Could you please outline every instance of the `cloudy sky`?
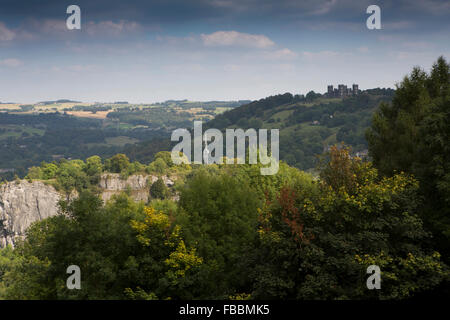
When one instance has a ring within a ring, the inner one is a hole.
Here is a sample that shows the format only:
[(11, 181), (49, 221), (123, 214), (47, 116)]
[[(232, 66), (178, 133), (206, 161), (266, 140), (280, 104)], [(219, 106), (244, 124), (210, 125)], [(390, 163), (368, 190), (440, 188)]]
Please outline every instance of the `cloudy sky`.
[[(358, 83), (362, 89), (377, 87), (392, 87), (417, 64), (427, 70), (440, 54), (450, 59), (450, 1), (428, 0), (356, 1), (340, 0), (82, 0), (0, 0), (0, 101), (26, 103), (65, 98), (89, 102), (126, 100), (132, 102), (155, 102), (170, 99), (216, 100), (257, 99), (270, 95), (287, 92), (304, 94), (310, 90), (324, 93), (327, 84)], [(367, 8), (371, 3), (381, 7), (381, 30), (370, 30), (366, 28)], [(66, 26), (67, 6), (75, 4), (81, 8), (81, 30), (68, 30)]]

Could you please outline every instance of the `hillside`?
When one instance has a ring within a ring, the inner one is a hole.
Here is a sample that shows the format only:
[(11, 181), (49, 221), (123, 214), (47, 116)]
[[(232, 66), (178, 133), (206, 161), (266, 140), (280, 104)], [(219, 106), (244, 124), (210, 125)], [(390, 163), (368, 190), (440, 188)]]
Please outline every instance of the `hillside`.
[[(223, 131), (228, 128), (280, 129), (280, 159), (291, 165), (303, 170), (313, 169), (316, 165), (316, 156), (327, 150), (329, 146), (342, 142), (352, 147), (353, 152), (367, 153), (367, 143), (365, 137), (365, 131), (370, 125), (373, 113), (382, 101), (390, 102), (395, 92), (393, 89), (376, 88), (363, 91), (359, 96), (340, 98), (330, 98), (312, 91), (305, 96), (288, 93), (272, 96), (249, 103), (217, 115), (214, 119), (210, 120), (204, 124), (204, 130), (211, 128), (216, 128)], [(162, 150), (169, 151), (171, 144), (170, 140), (165, 138), (161, 139), (156, 138), (134, 145), (125, 147), (124, 152), (130, 159), (142, 162), (152, 161), (153, 155)]]
[(222, 130), (226, 128), (253, 128), (280, 129), (280, 158), (290, 165), (306, 170), (315, 167), (315, 156), (322, 153), (331, 145), (342, 142), (351, 146), (354, 152), (367, 150), (367, 143), (365, 139), (365, 131), (369, 127), (373, 113), (381, 101), (390, 101), (395, 91), (391, 89), (373, 89), (364, 91), (359, 96), (340, 98), (327, 98), (318, 94), (308, 94), (306, 97), (287, 93), (270, 97), (244, 105), (219, 115), (207, 123), (206, 128), (217, 128)]

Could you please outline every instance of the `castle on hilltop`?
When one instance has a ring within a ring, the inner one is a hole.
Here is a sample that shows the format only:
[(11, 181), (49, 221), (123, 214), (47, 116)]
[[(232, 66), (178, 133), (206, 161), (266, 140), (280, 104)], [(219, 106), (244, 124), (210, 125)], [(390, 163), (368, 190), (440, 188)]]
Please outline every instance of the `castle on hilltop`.
[(358, 89), (358, 84), (354, 84), (353, 83), (352, 88), (347, 88), (347, 85), (342, 84), (338, 84), (338, 88), (333, 88), (333, 85), (328, 85), (327, 90), (327, 94), (326, 92), (327, 97), (337, 97), (354, 96), (359, 94), (360, 92), (359, 87)]

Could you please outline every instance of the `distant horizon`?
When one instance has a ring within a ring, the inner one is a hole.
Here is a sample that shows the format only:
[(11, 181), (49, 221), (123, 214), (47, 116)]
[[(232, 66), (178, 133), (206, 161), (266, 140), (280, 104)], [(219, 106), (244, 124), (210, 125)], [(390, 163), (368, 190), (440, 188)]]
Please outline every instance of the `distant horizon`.
[[(39, 101), (29, 102), (20, 101), (6, 102), (0, 100), (0, 105), (5, 104), (37, 104), (46, 102), (63, 103), (87, 103), (114, 104), (119, 104), (122, 102), (126, 102), (129, 104), (153, 104), (164, 103), (172, 101), (177, 102), (185, 101), (192, 102), (228, 102), (251, 101), (257, 101), (266, 98), (270, 96), (283, 94), (288, 93), (295, 95), (305, 95), (311, 91), (322, 94), (322, 95), (326, 94), (326, 91), (321, 92), (313, 90), (310, 90), (304, 93), (295, 93), (286, 91), (268, 95), (263, 97), (252, 99), (249, 98), (245, 99), (216, 99), (208, 100), (182, 99), (170, 99), (148, 102), (134, 102), (131, 100), (126, 99), (114, 101), (86, 101), (75, 99), (66, 98), (50, 99), (43, 100)], [(368, 88), (364, 89), (358, 88), (362, 91), (374, 89), (389, 89), (396, 90), (395, 86), (393, 87), (380, 87)], [(66, 100), (68, 102), (58, 102)]]

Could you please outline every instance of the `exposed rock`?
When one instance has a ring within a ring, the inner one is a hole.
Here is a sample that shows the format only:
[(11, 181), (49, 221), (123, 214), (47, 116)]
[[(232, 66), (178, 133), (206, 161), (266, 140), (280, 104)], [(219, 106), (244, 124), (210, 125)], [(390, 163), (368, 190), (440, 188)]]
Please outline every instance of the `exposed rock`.
[[(19, 238), (24, 236), (26, 230), (32, 223), (58, 214), (58, 201), (65, 198), (52, 186), (47, 185), (40, 181), (34, 181), (30, 183), (25, 180), (19, 182), (13, 181), (0, 186), (0, 248), (10, 244), (14, 246), (14, 242)], [(99, 186), (102, 190), (101, 197), (105, 202), (111, 199), (112, 196), (128, 190), (132, 198), (136, 201), (149, 202), (149, 188), (158, 178), (157, 176), (147, 175), (132, 175), (125, 180), (121, 179), (119, 174), (113, 174), (103, 174), (100, 179)], [(166, 176), (161, 177), (167, 186), (173, 186), (174, 182)], [(76, 191), (70, 198), (76, 197)]]
[(111, 199), (113, 195), (121, 193), (123, 191), (129, 190), (132, 198), (137, 201), (143, 201), (147, 202), (149, 195), (149, 185), (147, 181), (151, 183), (157, 179), (157, 177), (153, 176), (133, 175), (124, 180), (121, 179), (119, 174), (108, 174), (102, 174), (99, 185), (102, 190), (101, 198), (106, 202)]
[(61, 196), (52, 186), (46, 185), (42, 182), (38, 181), (28, 182), (23, 180), (19, 182), (10, 182), (0, 186), (0, 248), (9, 244), (13, 245), (17, 239), (25, 235), (25, 231), (33, 222), (53, 216), (58, 213), (58, 202)]
[[(110, 174), (102, 174), (99, 185), (102, 190), (101, 198), (106, 202), (111, 199), (112, 196), (120, 193), (127, 190), (130, 192), (130, 196), (136, 201), (140, 201), (149, 202), (149, 188), (158, 178), (157, 176), (149, 175), (133, 175), (129, 177), (125, 180), (121, 179), (119, 174), (114, 173), (114, 174), (108, 173)], [(164, 183), (169, 187), (174, 186), (174, 181), (166, 176), (162, 176)]]

